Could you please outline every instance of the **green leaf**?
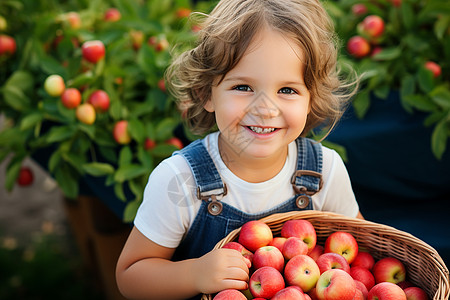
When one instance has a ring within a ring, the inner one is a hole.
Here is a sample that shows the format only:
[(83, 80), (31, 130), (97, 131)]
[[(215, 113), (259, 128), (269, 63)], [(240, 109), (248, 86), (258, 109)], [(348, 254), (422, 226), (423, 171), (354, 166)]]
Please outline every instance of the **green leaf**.
[(385, 61), (397, 59), (401, 54), (402, 52), (400, 48), (401, 47), (389, 47), (391, 48), (386, 48), (374, 55), (373, 59), (379, 61)]
[(405, 101), (404, 100), (405, 97), (413, 94), (415, 90), (415, 81), (414, 76), (407, 74), (409, 75), (404, 76), (401, 82), (400, 93), (400, 97), (401, 103), (403, 107), (406, 111), (411, 113), (412, 109), (410, 105)]
[(128, 202), (124, 210), (123, 218), (124, 222), (128, 222), (129, 223), (133, 221), (137, 213), (137, 211), (141, 203), (141, 201), (136, 200), (134, 201)]
[(450, 108), (450, 91), (446, 86), (442, 85), (437, 87), (432, 91), (431, 90), (430, 95), (433, 101), (441, 107), (444, 108)]
[(53, 173), (59, 165), (61, 161), (62, 158), (61, 151), (57, 150), (58, 151), (54, 151), (50, 157), (48, 164), (49, 171)]
[(67, 139), (73, 136), (75, 132), (75, 130), (73, 126), (55, 126), (51, 128), (47, 137), (47, 142), (50, 143), (59, 142)]
[(131, 149), (129, 146), (123, 146), (119, 154), (119, 158), (118, 162), (119, 166), (126, 165), (130, 164), (132, 160), (133, 156)]
[(41, 113), (37, 112), (36, 112), (28, 115), (23, 118), (20, 124), (20, 128), (21, 130), (25, 130), (33, 127), (43, 120), (43, 116)]
[(450, 15), (441, 15), (440, 18), (438, 18), (434, 25), (434, 31), (437, 38), (441, 40), (444, 38), (446, 32), (450, 26)]
[(429, 70), (423, 67), (422, 66), (419, 70), (418, 74), (418, 78), (417, 78), (419, 86), (423, 92), (428, 93), (432, 91), (434, 87), (433, 76), (432, 72)]
[(93, 163), (87, 163), (82, 166), (83, 170), (87, 173), (94, 176), (103, 176), (114, 173), (114, 168), (112, 165), (105, 163), (91, 162)]
[(62, 64), (52, 57), (50, 56), (45, 56), (40, 58), (40, 66), (43, 71), (47, 74), (58, 74), (62, 76), (63, 78), (67, 78), (67, 70), (62, 65)]
[(402, 0), (401, 11), (403, 23), (405, 25), (406, 29), (411, 29), (414, 24), (414, 12), (411, 6), (408, 2)]
[(437, 124), (432, 133), (431, 142), (432, 147), (432, 151), (436, 158), (441, 159), (446, 149), (448, 126), (448, 125), (445, 120), (443, 120)]
[(435, 110), (436, 110), (437, 106), (427, 97), (423, 95), (417, 94), (413, 94), (415, 95), (409, 95), (404, 97), (404, 101), (410, 105), (411, 106), (422, 111), (427, 111), (431, 112)]
[(153, 169), (153, 158), (148, 151), (145, 150), (143, 146), (141, 147), (139, 147), (137, 156), (139, 160), (139, 162), (141, 162), (143, 166), (150, 170)]
[(65, 196), (73, 199), (77, 197), (78, 193), (78, 179), (74, 176), (74, 172), (68, 167), (64, 165), (61, 166), (55, 170), (55, 179), (62, 190)]
[(167, 144), (158, 144), (160, 145), (156, 145), (154, 149), (153, 148), (151, 152), (154, 156), (158, 157), (162, 157), (163, 158), (171, 156), (171, 155), (174, 151), (178, 150), (175, 146)]
[(114, 191), (116, 196), (121, 200), (125, 202), (126, 201), (127, 201), (126, 197), (123, 190), (123, 186), (122, 183), (116, 183), (114, 186)]
[(133, 139), (140, 143), (143, 142), (146, 136), (145, 133), (145, 128), (143, 123), (137, 119), (130, 119), (128, 123), (128, 130), (130, 134)]
[(18, 111), (22, 111), (28, 109), (31, 103), (29, 98), (25, 95), (23, 91), (16, 86), (12, 85), (5, 85), (2, 90), (5, 101), (10, 107)]
[(145, 167), (140, 165), (134, 164), (128, 164), (130, 165), (126, 165), (119, 167), (119, 168), (116, 172), (114, 178), (117, 182), (123, 183), (123, 182), (137, 177), (145, 174), (149, 170)]
[(357, 94), (352, 103), (355, 111), (356, 116), (360, 119), (364, 117), (370, 106), (370, 100), (369, 93), (367, 90), (363, 90)]
[(141, 186), (137, 181), (138, 180), (131, 180), (127, 182), (130, 189), (135, 196), (136, 198), (134, 199), (142, 200), (143, 194), (143, 193), (145, 186)]
[(12, 86), (18, 89), (23, 91), (27, 91), (31, 89), (33, 87), (34, 83), (34, 79), (32, 75), (28, 72), (20, 70), (18, 70), (13, 73), (8, 79), (5, 84), (7, 86)]
[(173, 131), (178, 124), (178, 123), (175, 119), (169, 118), (165, 118), (158, 123), (156, 127), (156, 139), (159, 140), (165, 140), (169, 138), (173, 135)]
[(7, 191), (11, 191), (12, 190), (14, 186), (20, 171), (22, 164), (22, 162), (25, 157), (24, 155), (15, 155), (8, 164), (6, 170), (5, 187)]

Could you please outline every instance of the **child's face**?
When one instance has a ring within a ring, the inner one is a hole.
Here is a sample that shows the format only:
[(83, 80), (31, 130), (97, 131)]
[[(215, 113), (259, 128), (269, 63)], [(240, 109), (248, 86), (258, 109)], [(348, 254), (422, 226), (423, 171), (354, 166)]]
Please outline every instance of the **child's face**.
[(304, 77), (303, 54), (300, 48), (295, 42), (276, 31), (266, 28), (256, 35), (242, 58), (235, 68), (228, 72), (220, 84), (212, 86), (212, 96), (205, 106), (206, 111), (215, 112), (216, 120), (221, 136), (222, 141), (227, 143), (230, 152), (236, 159), (236, 154), (243, 159), (252, 158), (265, 158), (272, 159), (287, 155), (287, 145), (296, 139), (303, 131), (309, 111), (310, 94), (304, 83)]

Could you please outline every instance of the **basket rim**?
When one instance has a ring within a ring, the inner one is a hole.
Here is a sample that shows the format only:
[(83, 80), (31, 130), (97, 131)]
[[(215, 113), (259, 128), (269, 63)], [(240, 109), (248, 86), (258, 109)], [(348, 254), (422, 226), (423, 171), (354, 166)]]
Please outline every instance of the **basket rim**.
[[(323, 218), (336, 221), (346, 222), (350, 225), (359, 226), (375, 229), (381, 235), (400, 235), (403, 240), (413, 244), (421, 250), (429, 254), (439, 271), (440, 275), (439, 279), (443, 294), (441, 294), (443, 298), (438, 298), (437, 294), (433, 299), (449, 299), (450, 295), (450, 286), (449, 271), (443, 260), (437, 251), (433, 247), (410, 233), (398, 229), (392, 226), (378, 223), (368, 220), (349, 217), (334, 212), (322, 211), (307, 210), (303, 211), (293, 211), (273, 214), (260, 219), (259, 220), (265, 223), (284, 222), (293, 219)], [(242, 227), (240, 227), (232, 231), (215, 245), (214, 249), (220, 248), (228, 242), (235, 239), (239, 234)], [(205, 294), (201, 299), (213, 299)]]

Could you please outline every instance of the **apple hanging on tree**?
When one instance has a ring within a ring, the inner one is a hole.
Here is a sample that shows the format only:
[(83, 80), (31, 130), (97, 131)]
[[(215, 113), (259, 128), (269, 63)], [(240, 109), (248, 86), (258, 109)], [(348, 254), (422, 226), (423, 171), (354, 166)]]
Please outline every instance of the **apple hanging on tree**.
[(64, 106), (69, 109), (71, 109), (75, 108), (80, 105), (81, 101), (81, 94), (79, 90), (75, 88), (68, 88), (63, 91), (63, 92), (61, 96), (61, 101)]
[(105, 91), (101, 90), (96, 90), (89, 96), (88, 101), (95, 109), (98, 112), (104, 112), (108, 110), (110, 105), (110, 99), (108, 95)]
[(105, 54), (105, 47), (102, 41), (98, 40), (91, 40), (93, 41), (88, 41), (82, 44), (82, 52), (83, 58), (90, 62), (95, 64), (99, 61), (104, 58)]
[(34, 175), (30, 167), (21, 167), (16, 181), (19, 186), (27, 186), (31, 185), (34, 179)]
[(56, 97), (61, 96), (65, 89), (65, 84), (63, 78), (59, 75), (55, 74), (48, 76), (44, 83), (44, 88), (47, 93), (48, 94), (53, 97)]

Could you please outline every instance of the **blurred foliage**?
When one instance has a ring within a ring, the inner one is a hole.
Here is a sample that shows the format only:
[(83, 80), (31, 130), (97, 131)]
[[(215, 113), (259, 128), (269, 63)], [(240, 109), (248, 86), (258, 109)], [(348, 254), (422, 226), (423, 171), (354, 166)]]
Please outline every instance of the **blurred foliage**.
[[(187, 22), (189, 14), (194, 8), (188, 0), (160, 0), (142, 1), (114, 0), (28, 1), (5, 0), (0, 3), (0, 13), (4, 26), (0, 25), (0, 34), (12, 37), (16, 43), (16, 50), (14, 54), (0, 53), (0, 110), (6, 118), (5, 127), (0, 133), (0, 162), (12, 153), (13, 157), (6, 168), (6, 189), (11, 190), (14, 186), (23, 160), (40, 150), (48, 151), (50, 158), (47, 168), (67, 197), (74, 198), (79, 194), (79, 180), (86, 174), (105, 177), (105, 185), (113, 187), (117, 198), (128, 203), (123, 219), (131, 221), (141, 200), (148, 176), (154, 167), (178, 148), (169, 140), (174, 137), (173, 131), (181, 122), (174, 100), (165, 90), (163, 74), (170, 61), (172, 54), (190, 47), (195, 38), (195, 24)], [(66, 88), (77, 88), (82, 94), (82, 103), (87, 102), (90, 94), (97, 89), (104, 90), (110, 97), (110, 106), (106, 112), (97, 112), (95, 122), (91, 125), (81, 122), (76, 115), (76, 109), (66, 109), (59, 97), (51, 97), (43, 87), (48, 75), (59, 74), (64, 80)], [(83, 59), (82, 44), (91, 40), (100, 40), (105, 46), (105, 57), (95, 64)], [(119, 144), (113, 137), (114, 124), (121, 120), (127, 121), (131, 143)], [(120, 14), (118, 20), (105, 20), (105, 14), (109, 8), (116, 8)], [(194, 9), (198, 11), (208, 11), (211, 5), (199, 2)], [(123, 191), (131, 191), (131, 198)], [(148, 146), (148, 140), (152, 141), (153, 146)]]
[[(362, 77), (362, 86), (360, 91), (353, 100), (353, 106), (358, 117), (363, 119), (370, 106), (370, 95), (374, 95), (379, 99), (385, 99), (391, 91), (399, 92), (401, 104), (407, 112), (412, 113), (416, 111), (424, 112), (427, 116), (424, 122), (424, 126), (433, 126), (433, 132), (430, 138), (432, 151), (438, 160), (444, 154), (450, 133), (450, 6), (448, 0), (339, 0), (324, 2), (335, 24), (338, 35), (343, 43), (340, 63), (345, 70), (345, 65), (351, 65)], [(348, 52), (348, 41), (355, 36), (360, 36), (369, 42), (369, 53), (358, 58)], [(375, 15), (381, 17), (384, 29), (381, 35), (375, 38), (368, 33), (361, 24), (368, 15)], [(436, 63), (442, 74), (435, 77), (432, 72), (424, 66), (429, 61)]]

